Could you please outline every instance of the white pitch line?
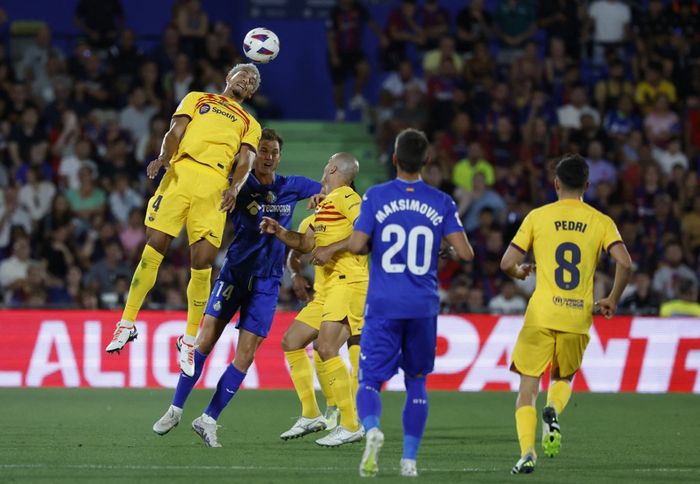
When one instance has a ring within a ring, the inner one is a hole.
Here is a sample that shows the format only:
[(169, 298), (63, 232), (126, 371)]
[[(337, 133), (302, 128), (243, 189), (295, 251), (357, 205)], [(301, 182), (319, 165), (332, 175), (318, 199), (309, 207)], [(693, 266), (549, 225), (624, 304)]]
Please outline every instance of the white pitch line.
[[(301, 470), (308, 471), (356, 471), (355, 467), (302, 467), (270, 466), (238, 466), (234, 465), (230, 466), (210, 465), (113, 465), (91, 464), (58, 465), (44, 464), (0, 464), (0, 469), (60, 469), (116, 470), (120, 469), (127, 470), (233, 470), (243, 471), (247, 470), (254, 471), (262, 470), (283, 471), (297, 471)], [(494, 468), (466, 468), (458, 469), (436, 468), (420, 468), (421, 471), (432, 472), (494, 472), (502, 469)], [(391, 470), (397, 470), (399, 466), (385, 466)]]

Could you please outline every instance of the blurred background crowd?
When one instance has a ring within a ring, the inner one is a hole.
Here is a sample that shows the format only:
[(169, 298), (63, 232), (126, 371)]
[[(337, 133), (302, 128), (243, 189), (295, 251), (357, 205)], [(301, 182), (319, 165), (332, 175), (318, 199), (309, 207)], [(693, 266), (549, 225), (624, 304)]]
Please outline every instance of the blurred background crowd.
[[(392, 177), (390, 159), (395, 133), (408, 126), (426, 130), (432, 143), (430, 163), (425, 167), (424, 180), (455, 197), (477, 257), (471, 265), (442, 260), (439, 273), (444, 312), (521, 313), (534, 286), (534, 278), (516, 284), (500, 274), (499, 259), (528, 210), (556, 199), (551, 183), (553, 163), (565, 152), (580, 152), (590, 163), (590, 185), (585, 201), (613, 217), (635, 263), (635, 276), (622, 301), (622, 310), (638, 314), (658, 314), (663, 302), (677, 300), (697, 304), (700, 263), (700, 194), (697, 179), (700, 157), (700, 4), (691, 1), (547, 0), (467, 1), (457, 13), (445, 9), (438, 0), (393, 0), (385, 22), (377, 22), (362, 1), (338, 0), (327, 21), (328, 66), (313, 73), (333, 85), (334, 118), (341, 123), (357, 111), (376, 140), (378, 159), (362, 161), (386, 165), (386, 178)], [(67, 50), (54, 45), (50, 23), (39, 26), (34, 37), (17, 42), (0, 28), (0, 305), (18, 307), (121, 308), (145, 240), (144, 205), (158, 181), (145, 177), (145, 165), (158, 154), (173, 108), (189, 90), (223, 91), (227, 69), (242, 58), (234, 40), (243, 36), (221, 21), (212, 20), (199, 0), (175, 0), (167, 28), (152, 48), (143, 49), (125, 22), (120, 0), (80, 0), (73, 15), (81, 34)], [(188, 260), (187, 240), (177, 239), (160, 269), (159, 278), (145, 305), (152, 308), (184, 308)], [(249, 106), (263, 122), (281, 114), (262, 92)], [(611, 265), (603, 255), (596, 279), (595, 297), (608, 293), (612, 279)], [(280, 301), (285, 308), (296, 308), (299, 304), (287, 282)], [(362, 36), (375, 36), (378, 53), (363, 50)], [(0, 25), (12, 21), (0, 10)]]

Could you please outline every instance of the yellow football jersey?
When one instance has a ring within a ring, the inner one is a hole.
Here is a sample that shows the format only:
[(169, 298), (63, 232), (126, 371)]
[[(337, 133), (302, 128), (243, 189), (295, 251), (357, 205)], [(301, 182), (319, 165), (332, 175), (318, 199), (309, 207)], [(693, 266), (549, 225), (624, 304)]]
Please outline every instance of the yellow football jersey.
[(528, 304), (525, 317), (525, 325), (538, 326), (560, 331), (586, 334), (592, 322), (593, 296), (593, 278), (601, 252), (622, 241), (614, 222), (607, 216), (579, 200), (564, 199), (533, 210), (524, 220), (511, 245), (525, 253), (532, 248), (536, 265), (536, 288)]
[[(314, 266), (314, 284), (313, 288), (315, 292), (318, 292), (323, 285), (324, 281), (324, 272), (321, 266)], [(312, 226), (315, 215), (313, 214), (307, 217), (300, 222), (298, 230), (300, 233), (304, 234), (310, 226)]]
[(187, 116), (190, 121), (182, 138), (177, 153), (173, 156), (172, 163), (188, 156), (200, 163), (210, 166), (227, 178), (234, 163), (234, 158), (244, 143), (256, 152), (261, 135), (261, 128), (258, 122), (234, 100), (226, 96), (202, 92), (190, 92), (182, 100), (172, 117)]
[[(312, 226), (314, 230), (315, 244), (321, 248), (343, 240), (352, 234), (354, 223), (359, 214), (361, 198), (353, 189), (347, 186), (343, 186), (332, 191), (317, 207)], [(347, 251), (343, 251), (335, 254), (331, 260), (323, 267), (325, 279), (337, 277), (348, 282), (368, 281), (368, 271), (367, 256), (361, 255), (354, 255)]]

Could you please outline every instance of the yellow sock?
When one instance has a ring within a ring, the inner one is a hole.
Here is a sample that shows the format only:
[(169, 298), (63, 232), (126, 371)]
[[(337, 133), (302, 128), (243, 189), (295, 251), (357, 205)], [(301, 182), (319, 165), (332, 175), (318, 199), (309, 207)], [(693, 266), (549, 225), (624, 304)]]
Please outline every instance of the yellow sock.
[(357, 395), (358, 386), (359, 382), (358, 380), (359, 376), (359, 365), (360, 345), (350, 345), (348, 348), (350, 362), (352, 367), (352, 381), (351, 379), (353, 397)]
[(188, 306), (187, 317), (187, 324), (185, 333), (187, 336), (196, 337), (209, 295), (210, 291), (212, 268), (205, 269), (191, 269), (191, 277), (187, 289)]
[(563, 380), (556, 380), (550, 384), (547, 397), (548, 406), (553, 406), (559, 416), (562, 413), (568, 403), (572, 393), (570, 382)]
[(322, 377), (323, 363), (318, 353), (318, 351), (314, 350), (314, 364), (323, 395), (325, 399), (327, 407), (336, 406), (335, 401), (332, 390), (329, 383), (328, 379), (324, 373)]
[(141, 258), (134, 272), (122, 317), (122, 320), (134, 322), (146, 296), (154, 285), (156, 280), (159, 266), (162, 261), (164, 256), (149, 245), (145, 245)]
[(521, 457), (529, 453), (536, 457), (535, 446), (535, 440), (537, 420), (536, 411), (535, 407), (531, 406), (523, 406), (516, 410), (515, 414), (516, 422), (516, 426), (521, 452)]
[(359, 425), (356, 407), (352, 392), (352, 388), (350, 376), (346, 365), (340, 357), (337, 356), (324, 362), (324, 370), (323, 372), (327, 374), (334, 397), (341, 416), (340, 422), (343, 427), (353, 432), (359, 430)]
[(301, 349), (284, 353), (290, 368), (290, 375), (299, 399), (302, 405), (302, 416), (308, 418), (314, 418), (321, 415), (316, 399), (313, 383), (313, 373), (312, 366), (306, 353), (305, 349)]

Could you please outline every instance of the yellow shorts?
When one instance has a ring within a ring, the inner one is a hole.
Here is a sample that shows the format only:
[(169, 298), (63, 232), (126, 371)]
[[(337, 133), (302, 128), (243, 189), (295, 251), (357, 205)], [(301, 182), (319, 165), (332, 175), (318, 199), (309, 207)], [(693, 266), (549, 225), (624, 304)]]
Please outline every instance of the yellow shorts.
[(367, 290), (367, 282), (346, 283), (336, 282), (317, 291), (313, 298), (298, 314), (295, 319), (304, 323), (319, 331), (323, 321), (342, 321), (347, 317), (352, 336), (360, 335), (364, 321), (364, 309)]
[(589, 336), (585, 334), (563, 332), (535, 326), (523, 326), (519, 334), (513, 351), (512, 358), (511, 370), (527, 376), (540, 377), (544, 372), (547, 366), (551, 362), (551, 373), (554, 378), (566, 378), (574, 375), (580, 368), (584, 352), (589, 341)]
[(226, 218), (226, 213), (219, 211), (223, 193), (229, 185), (228, 180), (212, 169), (188, 159), (181, 159), (171, 165), (161, 181), (156, 192), (148, 202), (145, 225), (177, 238), (185, 224), (190, 245), (204, 238), (218, 249), (221, 245)]

